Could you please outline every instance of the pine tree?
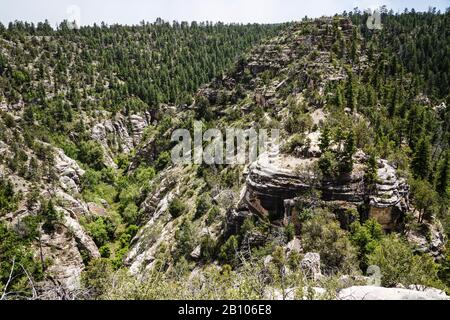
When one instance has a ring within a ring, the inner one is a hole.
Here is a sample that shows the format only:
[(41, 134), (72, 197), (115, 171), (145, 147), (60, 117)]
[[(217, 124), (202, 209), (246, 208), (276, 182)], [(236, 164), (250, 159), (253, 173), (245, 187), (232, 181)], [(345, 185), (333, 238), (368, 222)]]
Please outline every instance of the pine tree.
[(176, 239), (178, 243), (177, 248), (177, 252), (178, 256), (185, 256), (192, 252), (194, 248), (195, 242), (195, 237), (192, 224), (189, 220), (185, 219), (184, 219), (179, 229), (175, 234), (175, 239)]
[(26, 124), (31, 125), (34, 123), (34, 113), (32, 109), (32, 107), (26, 107), (24, 111), (23, 118)]
[(336, 91), (335, 100), (335, 104), (337, 107), (342, 108), (344, 105), (344, 95), (342, 91), (342, 87), (339, 85), (338, 84)]
[(393, 117), (395, 113), (396, 109), (397, 97), (398, 93), (397, 88), (396, 86), (393, 93), (391, 96), (391, 100), (388, 106), (388, 113), (389, 117)]
[(330, 136), (330, 131), (328, 126), (326, 124), (323, 129), (321, 134), (319, 146), (322, 153), (325, 153), (329, 149), (331, 141)]
[(358, 54), (359, 46), (358, 33), (358, 29), (354, 28), (353, 31), (353, 33), (351, 41), (351, 59), (354, 64), (358, 63)]
[(55, 230), (55, 224), (58, 222), (59, 218), (59, 214), (57, 210), (55, 208), (52, 200), (50, 200), (47, 204), (47, 205), (42, 206), (41, 213), (44, 219), (44, 222), (43, 227), (46, 231), (51, 232)]
[(341, 174), (348, 174), (352, 172), (353, 170), (353, 154), (354, 154), (356, 150), (355, 143), (355, 139), (353, 131), (350, 131), (347, 135), (344, 143), (344, 147), (342, 151), (339, 156), (339, 170)]
[(354, 85), (353, 75), (351, 71), (349, 71), (348, 74), (348, 78), (346, 86), (346, 100), (347, 100), (346, 104), (349, 109), (353, 111), (355, 110), (357, 102), (356, 99), (356, 91)]
[(378, 179), (377, 172), (378, 170), (376, 158), (375, 154), (371, 153), (368, 159), (367, 160), (365, 173), (364, 178), (364, 182), (366, 190), (370, 193), (372, 193), (373, 192)]
[(437, 178), (436, 187), (436, 191), (443, 197), (447, 197), (449, 196), (448, 191), (450, 179), (450, 151), (447, 151), (443, 160), (441, 163), (438, 174)]
[(426, 180), (429, 177), (431, 168), (431, 146), (428, 138), (421, 138), (419, 141), (411, 163), (411, 167), (414, 177)]

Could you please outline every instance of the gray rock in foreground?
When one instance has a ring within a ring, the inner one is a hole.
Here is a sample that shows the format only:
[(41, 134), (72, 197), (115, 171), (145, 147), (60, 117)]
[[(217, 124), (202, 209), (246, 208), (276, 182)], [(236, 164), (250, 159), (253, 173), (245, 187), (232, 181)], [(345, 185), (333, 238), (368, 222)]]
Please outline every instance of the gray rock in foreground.
[(450, 300), (450, 297), (448, 296), (442, 291), (430, 288), (420, 291), (398, 288), (387, 288), (371, 286), (354, 286), (341, 290), (338, 294), (337, 299), (340, 300)]

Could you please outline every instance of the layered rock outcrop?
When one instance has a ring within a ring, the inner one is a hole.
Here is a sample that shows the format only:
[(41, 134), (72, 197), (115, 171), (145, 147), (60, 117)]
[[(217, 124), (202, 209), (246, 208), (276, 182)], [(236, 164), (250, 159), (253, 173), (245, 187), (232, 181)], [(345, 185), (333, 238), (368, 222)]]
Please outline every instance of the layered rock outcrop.
[(361, 150), (353, 156), (354, 166), (352, 173), (340, 180), (332, 180), (325, 177), (318, 181), (318, 172), (312, 169), (319, 158), (301, 158), (270, 151), (260, 156), (256, 162), (250, 165), (247, 178), (247, 188), (243, 200), (248, 209), (256, 214), (281, 219), (286, 223), (295, 215), (297, 201), (312, 188), (320, 189), (324, 203), (339, 208), (353, 208), (362, 210), (365, 204), (366, 209), (365, 216), (374, 218), (388, 231), (394, 230), (402, 216), (409, 209), (409, 188), (404, 179), (398, 177), (395, 168), (385, 160), (379, 160), (377, 173), (378, 177), (378, 182), (373, 190), (369, 193), (364, 186), (364, 179), (365, 165), (367, 157)]

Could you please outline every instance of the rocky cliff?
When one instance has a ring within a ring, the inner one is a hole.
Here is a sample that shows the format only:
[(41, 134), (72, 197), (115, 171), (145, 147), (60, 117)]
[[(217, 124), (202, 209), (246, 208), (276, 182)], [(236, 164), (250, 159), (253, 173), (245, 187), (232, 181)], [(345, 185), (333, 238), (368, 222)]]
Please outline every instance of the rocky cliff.
[[(13, 182), (15, 191), (25, 195), (37, 191), (36, 200), (31, 201), (25, 197), (20, 202), (17, 210), (1, 217), (1, 220), (6, 221), (12, 228), (21, 229), (24, 219), (29, 216), (37, 215), (42, 205), (41, 199), (52, 199), (56, 210), (61, 215), (53, 230), (49, 231), (40, 226), (39, 230), (40, 236), (34, 243), (37, 258), (43, 261), (48, 261), (46, 270), (53, 280), (43, 285), (56, 295), (60, 287), (70, 291), (78, 289), (80, 285), (80, 276), (85, 267), (83, 256), (93, 259), (100, 257), (98, 249), (94, 242), (80, 224), (79, 218), (90, 215), (87, 203), (80, 199), (80, 183), (84, 172), (73, 159), (67, 157), (61, 149), (50, 147), (49, 152), (53, 152), (53, 164), (50, 168), (55, 179), (47, 182), (45, 180), (38, 185), (34, 184), (15, 174), (8, 174), (8, 179)], [(8, 172), (9, 168), (1, 167), (2, 172)], [(8, 147), (4, 146), (3, 152), (8, 152)], [(33, 154), (31, 150), (27, 150), (31, 158)]]
[[(297, 157), (290, 155), (273, 153), (269, 151), (261, 156), (256, 162), (250, 165), (247, 180), (247, 188), (243, 201), (249, 209), (257, 214), (267, 216), (272, 212), (276, 218), (283, 219), (284, 223), (288, 223), (293, 215), (298, 214), (294, 207), (297, 200), (314, 187), (319, 190), (325, 203), (332, 204), (338, 209), (347, 209), (352, 208), (366, 210), (367, 217), (374, 218), (388, 231), (395, 230), (404, 215), (409, 209), (409, 188), (404, 179), (397, 177), (395, 169), (385, 160), (378, 160), (377, 171), (378, 180), (374, 189), (369, 194), (364, 187), (364, 174), (367, 161), (367, 156), (361, 151), (354, 154), (354, 170), (346, 177), (338, 181), (330, 181), (330, 179), (317, 180), (318, 171), (311, 170), (318, 161), (318, 157)], [(318, 146), (312, 143), (309, 149), (316, 150)]]
[(133, 114), (126, 116), (122, 114), (118, 114), (113, 117), (107, 113), (103, 115), (104, 120), (98, 123), (91, 124), (91, 138), (100, 143), (104, 150), (105, 160), (107, 166), (116, 167), (116, 163), (112, 159), (119, 154), (123, 153), (128, 154), (136, 148), (141, 142), (145, 129), (151, 124), (152, 120), (151, 116), (149, 112), (142, 112), (144, 113)]
[[(310, 198), (310, 191), (318, 191), (321, 197), (312, 206), (328, 208), (335, 213), (343, 228), (348, 228), (351, 223), (357, 220), (364, 222), (371, 217), (380, 223), (385, 232), (405, 232), (405, 217), (413, 211), (410, 201), (410, 187), (394, 162), (380, 158), (376, 160), (376, 183), (369, 189), (365, 183), (368, 155), (359, 147), (352, 155), (353, 168), (351, 172), (336, 178), (324, 176), (316, 166), (322, 154), (319, 145), (325, 122), (336, 126), (338, 121), (346, 119), (343, 127), (358, 123), (368, 131), (371, 125), (365, 116), (357, 111), (342, 107), (341, 118), (336, 118), (336, 111), (329, 106), (330, 89), (349, 79), (348, 66), (352, 64), (349, 52), (345, 52), (339, 62), (335, 61), (336, 54), (335, 45), (337, 33), (347, 42), (354, 34), (354, 26), (346, 19), (319, 19), (314, 21), (296, 24), (253, 50), (237, 62), (233, 70), (200, 89), (193, 105), (177, 110), (180, 117), (200, 116), (215, 114), (214, 124), (221, 128), (232, 127), (250, 128), (255, 127), (281, 128), (281, 143), (276, 146), (268, 144), (269, 150), (259, 156), (258, 160), (245, 166), (238, 166), (240, 175), (231, 191), (235, 196), (230, 206), (217, 217), (213, 229), (207, 226), (209, 222), (204, 217), (193, 221), (195, 232), (202, 235), (196, 239), (190, 258), (200, 256), (204, 249), (200, 239), (205, 234), (213, 234), (213, 240), (220, 242), (232, 235), (240, 235), (240, 230), (245, 221), (256, 218), (263, 224), (268, 221), (272, 227), (285, 227), (292, 221), (300, 229), (296, 220), (299, 212)], [(213, 177), (200, 192), (185, 192), (184, 183), (193, 188), (204, 183), (196, 168), (192, 170), (170, 167), (162, 176), (173, 172), (184, 181), (180, 186), (179, 181), (170, 184), (166, 178), (154, 183), (155, 191), (141, 204), (141, 211), (145, 213), (147, 220), (133, 241), (126, 262), (134, 273), (143, 275), (155, 262), (161, 248), (169, 247), (172, 253), (176, 251), (179, 244), (175, 234), (183, 218), (170, 216), (167, 211), (172, 200), (178, 198), (189, 204), (186, 216), (189, 221), (195, 213), (195, 202), (203, 192), (210, 192), (212, 196), (230, 191), (230, 187), (221, 183), (221, 176), (233, 168), (212, 167)], [(247, 250), (247, 244), (257, 247), (278, 239), (255, 232), (245, 236), (240, 249)], [(137, 151), (140, 161), (154, 162), (154, 140), (149, 139)], [(359, 62), (353, 65), (353, 72), (360, 74), (373, 67), (368, 60), (366, 47), (358, 50)], [(421, 247), (423, 252), (442, 252), (443, 243), (436, 234), (433, 241), (439, 249), (429, 249), (434, 246), (421, 235), (416, 239), (416, 243), (423, 242), (429, 244)], [(290, 127), (289, 118), (296, 116), (296, 106), (301, 107), (301, 113), (310, 124), (305, 126), (301, 121)], [(287, 152), (286, 147), (291, 145), (296, 135), (300, 135), (305, 143)], [(155, 232), (162, 236), (158, 239)]]

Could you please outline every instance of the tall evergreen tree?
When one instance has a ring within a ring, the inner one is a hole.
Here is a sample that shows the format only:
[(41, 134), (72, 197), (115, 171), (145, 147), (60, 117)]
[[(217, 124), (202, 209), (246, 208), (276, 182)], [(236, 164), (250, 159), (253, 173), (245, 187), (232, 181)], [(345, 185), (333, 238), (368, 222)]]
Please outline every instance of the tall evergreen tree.
[(329, 125), (325, 125), (321, 133), (319, 146), (322, 153), (325, 153), (329, 149), (331, 141), (330, 134), (330, 130), (328, 126)]
[(342, 151), (339, 156), (339, 162), (340, 160), (339, 166), (339, 170), (341, 174), (348, 174), (352, 172), (353, 168), (353, 154), (354, 154), (356, 150), (354, 133), (355, 132), (351, 131), (346, 135), (344, 143), (344, 147)]
[(419, 140), (419, 141), (411, 163), (411, 168), (413, 172), (414, 177), (426, 180), (429, 177), (431, 168), (431, 145), (428, 138), (424, 137)]
[(443, 197), (447, 197), (449, 196), (448, 192), (450, 180), (450, 151), (447, 151), (440, 165), (440, 167), (438, 173), (436, 184), (436, 191)]

